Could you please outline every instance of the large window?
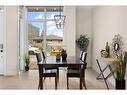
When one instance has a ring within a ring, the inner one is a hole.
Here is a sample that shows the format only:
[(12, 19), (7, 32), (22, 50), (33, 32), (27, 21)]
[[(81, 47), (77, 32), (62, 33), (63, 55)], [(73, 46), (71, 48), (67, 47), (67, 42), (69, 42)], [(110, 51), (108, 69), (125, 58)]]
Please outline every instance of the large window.
[(46, 14), (46, 18), (49, 19), (54, 19), (54, 15), (59, 15), (61, 13), (59, 12), (47, 12)]
[[(29, 44), (30, 48), (32, 46), (33, 48), (33, 46), (40, 49), (40, 48), (45, 52), (47, 52), (47, 55), (51, 55), (51, 51), (60, 51), (62, 47), (63, 37), (63, 29), (57, 29), (55, 23), (54, 19), (54, 15), (59, 15), (60, 13), (61, 12), (57, 11), (59, 7), (55, 7), (55, 6), (53, 7), (28, 7), (27, 19), (28, 21), (28, 36)], [(63, 15), (63, 12), (62, 13)]]
[(28, 20), (31, 21), (29, 20), (40, 19), (44, 19), (44, 12), (28, 12), (27, 16), (28, 14)]

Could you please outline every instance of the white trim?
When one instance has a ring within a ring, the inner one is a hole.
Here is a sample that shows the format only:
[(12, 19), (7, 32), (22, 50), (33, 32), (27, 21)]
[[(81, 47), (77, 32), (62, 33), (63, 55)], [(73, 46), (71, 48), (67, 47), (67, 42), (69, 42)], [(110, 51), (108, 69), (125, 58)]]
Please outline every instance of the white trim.
[(44, 13), (44, 15), (45, 21), (43, 25), (44, 25), (44, 44), (43, 42), (44, 46), (44, 52), (47, 57), (47, 47), (46, 49), (47, 45), (46, 38), (47, 27), (46, 14), (47, 13), (45, 8)]
[(24, 68), (25, 64), (23, 60), (23, 56), (24, 52), (26, 52), (28, 49), (28, 45), (27, 47), (28, 41), (28, 36), (27, 38), (28, 34), (28, 30), (27, 26), (28, 28), (27, 23), (27, 13), (26, 15), (27, 11), (26, 7), (24, 7), (23, 10), (22, 17), (21, 21), (22, 27), (20, 25), (20, 28), (22, 28), (20, 32), (20, 51), (19, 49), (20, 55), (20, 61), (19, 66), (20, 64), (20, 70), (24, 70)]
[[(20, 69), (20, 59), (21, 61), (20, 52), (20, 29), (19, 31), (20, 27), (20, 14), (17, 14), (18, 16), (17, 24), (18, 30), (17, 29), (18, 34), (17, 32), (18, 38), (17, 36), (18, 44), (17, 48), (18, 47), (17, 49), (18, 53), (17, 55), (19, 56), (17, 57), (18, 59), (17, 70), (19, 73)], [(18, 6), (18, 10), (19, 12), (19, 8)]]

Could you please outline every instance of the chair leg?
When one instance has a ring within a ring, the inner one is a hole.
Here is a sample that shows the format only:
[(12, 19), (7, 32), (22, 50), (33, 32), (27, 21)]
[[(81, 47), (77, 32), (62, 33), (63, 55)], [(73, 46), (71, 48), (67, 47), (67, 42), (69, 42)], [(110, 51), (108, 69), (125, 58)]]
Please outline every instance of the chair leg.
[(59, 69), (57, 69), (57, 83), (59, 83)]
[(55, 78), (55, 89), (57, 89), (57, 75)]
[(80, 83), (79, 86), (81, 90), (82, 88), (82, 78), (80, 78)]
[(69, 79), (67, 75), (67, 89), (69, 89)]
[(43, 89), (43, 78), (39, 78), (38, 90), (39, 89)]
[(88, 89), (86, 87), (86, 84), (84, 79), (82, 79), (83, 81), (83, 86), (86, 88), (84, 89)]
[(39, 78), (38, 90), (40, 89), (40, 80)]
[(44, 82), (46, 78), (47, 77), (44, 77)]
[(83, 81), (83, 85), (85, 88), (86, 90), (87, 88), (86, 89), (85, 77), (85, 72), (84, 70), (84, 75), (82, 81)]

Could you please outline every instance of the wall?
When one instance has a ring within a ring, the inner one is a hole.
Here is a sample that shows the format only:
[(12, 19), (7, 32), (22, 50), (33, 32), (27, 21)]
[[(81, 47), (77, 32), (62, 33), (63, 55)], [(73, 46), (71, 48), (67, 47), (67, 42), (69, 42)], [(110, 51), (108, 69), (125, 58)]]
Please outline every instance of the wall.
[[(92, 62), (92, 66), (95, 70), (99, 72), (99, 69), (98, 68), (95, 60), (100, 57), (100, 50), (104, 49), (105, 47), (106, 42), (109, 42), (110, 45), (112, 42), (112, 40), (114, 36), (115, 35), (119, 33), (123, 38), (124, 45), (124, 49), (127, 50), (127, 25), (126, 27), (127, 23), (127, 7), (113, 6), (98, 6), (100, 7), (95, 7), (93, 13), (93, 37), (92, 52), (92, 56), (93, 54), (92, 59), (93, 57)], [(112, 77), (109, 79), (109, 83), (110, 81), (114, 86), (114, 79)], [(104, 63), (100, 65), (102, 65), (103, 68), (105, 65)]]
[(64, 9), (64, 13), (66, 17), (66, 20), (64, 28), (64, 37), (63, 35), (64, 38), (63, 39), (64, 47), (67, 51), (68, 56), (75, 56), (76, 52), (75, 54), (76, 50), (75, 46), (76, 32), (76, 10), (75, 6), (65, 6)]
[[(87, 56), (87, 60), (85, 61), (89, 64), (86, 66), (91, 67), (91, 62), (92, 64), (91, 59), (91, 51), (92, 37), (92, 11), (93, 7), (89, 6), (77, 6), (76, 9), (76, 39), (80, 37), (81, 34), (86, 35), (89, 37), (90, 43), (89, 41), (89, 46), (87, 52), (88, 53)], [(76, 55), (78, 58), (80, 54), (80, 50), (77, 46), (76, 48)]]
[(6, 46), (5, 44), (6, 52), (5, 50), (6, 54), (6, 61), (4, 65), (4, 75), (15, 75), (17, 74), (18, 62), (18, 20), (17, 22), (18, 18), (18, 7), (14, 6), (7, 6), (6, 9), (6, 25), (5, 23), (6, 27), (6, 32), (5, 30), (6, 34), (5, 32), (6, 36), (5, 34), (6, 40)]
[[(4, 68), (3, 70), (4, 66), (3, 68), (4, 60), (4, 55), (3, 57), (4, 54), (1, 50), (5, 51), (3, 49), (5, 48), (2, 48), (2, 44), (4, 47), (4, 11), (0, 10), (0, 74), (4, 74), (3, 73)], [(1, 9), (1, 5), (0, 7)]]

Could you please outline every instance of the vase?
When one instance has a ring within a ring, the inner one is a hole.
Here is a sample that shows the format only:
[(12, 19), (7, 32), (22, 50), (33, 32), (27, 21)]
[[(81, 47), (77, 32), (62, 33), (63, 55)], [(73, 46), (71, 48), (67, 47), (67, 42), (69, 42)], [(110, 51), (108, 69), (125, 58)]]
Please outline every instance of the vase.
[(110, 45), (109, 47), (108, 42), (106, 42), (106, 44), (105, 49), (108, 54), (108, 57), (110, 57)]
[(56, 57), (56, 62), (60, 62), (60, 57)]
[(126, 87), (125, 83), (126, 85), (126, 83), (125, 79), (120, 80), (116, 79), (115, 82), (115, 86), (117, 90), (122, 90), (123, 88), (123, 91)]
[(63, 54), (62, 57), (62, 62), (66, 62), (67, 60), (67, 54)]

